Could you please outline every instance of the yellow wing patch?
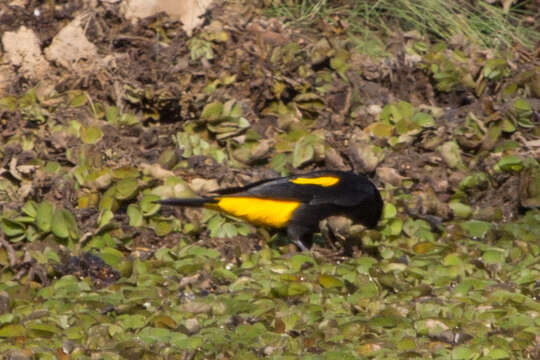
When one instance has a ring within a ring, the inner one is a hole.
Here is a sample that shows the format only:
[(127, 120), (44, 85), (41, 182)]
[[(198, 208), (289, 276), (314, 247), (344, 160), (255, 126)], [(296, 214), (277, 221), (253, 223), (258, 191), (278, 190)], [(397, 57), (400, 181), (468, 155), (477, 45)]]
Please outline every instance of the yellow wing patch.
[(209, 204), (208, 207), (220, 210), (224, 212), (252, 223), (258, 225), (268, 226), (278, 228), (286, 226), (296, 208), (301, 204), (297, 201), (265, 199), (248, 197), (224, 197), (216, 199), (219, 201), (215, 204)]
[(338, 177), (326, 176), (325, 177), (305, 178), (300, 177), (289, 181), (293, 182), (292, 183), (304, 185), (303, 184), (319, 185), (320, 186), (327, 187), (332, 186), (338, 183), (340, 179)]

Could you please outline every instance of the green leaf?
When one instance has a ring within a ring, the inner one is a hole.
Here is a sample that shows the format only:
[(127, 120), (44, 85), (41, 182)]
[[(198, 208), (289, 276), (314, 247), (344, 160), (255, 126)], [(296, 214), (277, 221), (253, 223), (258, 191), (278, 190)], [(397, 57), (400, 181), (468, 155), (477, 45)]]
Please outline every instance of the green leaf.
[(476, 220), (471, 220), (460, 224), (461, 228), (469, 233), (469, 235), (475, 238), (480, 238), (480, 239), (484, 238), (487, 233), (491, 228), (492, 226), (490, 223), (482, 221)]
[(211, 259), (216, 259), (220, 257), (220, 253), (216, 250), (214, 249), (199, 247), (201, 246), (191, 245), (193, 246), (186, 247), (182, 249), (178, 255), (180, 257), (191, 257), (189, 256), (198, 257), (203, 257)]
[(135, 204), (130, 204), (127, 209), (127, 214), (129, 218), (129, 225), (135, 227), (139, 227), (143, 225), (143, 216), (141, 211), (139, 207)]
[(157, 342), (161, 344), (168, 342), (171, 337), (174, 333), (169, 330), (164, 328), (144, 327), (138, 334), (137, 336), (142, 342), (147, 343), (155, 343)]
[(387, 138), (391, 137), (394, 129), (394, 125), (387, 124), (380, 122), (376, 122), (368, 126), (369, 131), (373, 134), (373, 136), (380, 138)]
[(395, 206), (391, 203), (385, 203), (383, 207), (383, 216), (382, 214), (383, 219), (390, 219), (396, 217), (397, 213), (397, 210)]
[(499, 160), (495, 166), (495, 170), (498, 171), (513, 171), (518, 172), (522, 170), (524, 166), (521, 158), (517, 156), (513, 155), (508, 155)]
[(160, 207), (160, 205), (154, 202), (160, 199), (159, 196), (153, 195), (149, 194), (151, 195), (144, 195), (141, 200), (140, 205), (140, 211), (142, 212), (143, 216), (147, 217), (155, 214), (159, 211)]
[(435, 126), (435, 122), (433, 118), (430, 114), (420, 112), (416, 114), (412, 117), (412, 121), (416, 123), (418, 125), (422, 127), (430, 127)]
[(119, 120), (119, 124), (126, 125), (132, 125), (136, 124), (140, 122), (140, 120), (136, 115), (129, 113), (125, 113), (123, 114), (122, 114)]
[(28, 216), (32, 218), (35, 218), (37, 215), (37, 204), (33, 201), (27, 201), (23, 206), (21, 209), (22, 212)]
[(388, 236), (396, 236), (400, 234), (403, 228), (403, 222), (401, 219), (397, 218), (393, 218), (388, 225), (384, 228), (383, 233)]
[(483, 261), (487, 264), (503, 264), (505, 260), (505, 254), (504, 250), (500, 249), (494, 250), (496, 249), (492, 249), (487, 251), (483, 253), (482, 258)]
[(532, 107), (531, 106), (529, 102), (525, 99), (518, 99), (514, 102), (513, 107), (514, 111), (518, 114), (519, 117), (530, 117), (533, 113)]
[(193, 350), (200, 348), (206, 341), (206, 339), (200, 336), (188, 336), (184, 334), (180, 333), (174, 332), (170, 340), (171, 344), (180, 349)]
[(126, 178), (119, 181), (116, 186), (115, 198), (119, 200), (128, 200), (133, 198), (137, 195), (139, 186), (138, 180), (134, 178)]
[(16, 321), (16, 317), (14, 314), (10, 313), (6, 313), (1, 315), (0, 316), (0, 325), (3, 325), (8, 324), (14, 322), (15, 319)]
[(104, 135), (101, 129), (101, 128), (95, 126), (91, 126), (89, 127), (85, 127), (81, 128), (80, 132), (80, 136), (83, 143), (88, 144), (94, 144), (98, 142), (103, 136)]
[(234, 237), (238, 235), (238, 233), (234, 224), (230, 223), (225, 223), (222, 227), (220, 236), (228, 238), (230, 238)]
[(148, 273), (148, 268), (145, 262), (140, 261), (142, 260), (136, 259), (133, 263), (133, 273), (137, 275), (138, 276), (144, 275)]
[(400, 351), (412, 351), (416, 349), (416, 343), (413, 337), (406, 337), (402, 339), (397, 343), (397, 349)]
[(222, 113), (225, 117), (229, 118), (234, 119), (240, 118), (243, 114), (243, 112), (241, 104), (236, 101), (237, 100), (232, 99), (223, 104), (223, 108)]
[(343, 79), (347, 80), (346, 73), (347, 69), (351, 66), (350, 61), (350, 55), (348, 51), (341, 49), (343, 50), (340, 50), (336, 51), (336, 55), (330, 59), (330, 64), (331, 68), (335, 70)]
[(25, 230), (25, 228), (24, 224), (17, 222), (7, 218), (3, 218), (1, 224), (2, 230), (3, 232), (6, 236), (11, 238), (20, 235), (24, 234)]
[(44, 171), (50, 175), (58, 175), (62, 169), (62, 167), (60, 163), (56, 161), (47, 161), (47, 162), (44, 168), (43, 167)]
[(484, 67), (482, 71), (483, 76), (489, 79), (493, 80), (497, 80), (505, 76), (509, 73), (509, 68), (505, 59), (495, 58), (494, 59), (490, 59), (486, 61)]
[(514, 124), (511, 120), (505, 118), (505, 119), (502, 120), (501, 128), (503, 132), (511, 133), (515, 131), (516, 129), (515, 125)]
[(220, 281), (227, 282), (231, 282), (235, 281), (238, 277), (235, 273), (229, 270), (225, 269), (221, 268), (223, 269), (216, 269), (212, 274), (212, 276), (216, 279)]
[(435, 246), (433, 243), (429, 242), (420, 242), (416, 244), (415, 244), (413, 248), (413, 251), (417, 254), (426, 254), (432, 251), (435, 247)]
[(115, 106), (108, 106), (106, 109), (105, 115), (105, 119), (112, 124), (116, 124), (118, 123), (119, 113), (118, 108)]
[(114, 218), (114, 213), (110, 210), (106, 209), (101, 211), (99, 216), (98, 221), (99, 227), (100, 229), (109, 224), (112, 219)]
[(138, 314), (131, 315), (127, 314), (122, 314), (116, 318), (116, 323), (120, 324), (123, 328), (128, 329), (138, 329), (142, 328), (147, 324), (145, 323), (149, 320), (147, 316), (142, 315)]
[(454, 215), (455, 216), (461, 218), (467, 218), (471, 216), (472, 212), (472, 208), (469, 206), (464, 204), (457, 201), (453, 201), (449, 203), (449, 207), (451, 208)]
[(315, 265), (315, 261), (314, 261), (313, 257), (307, 255), (303, 253), (302, 253), (292, 256), (292, 257), (289, 262), (291, 270), (294, 272), (299, 272), (306, 263), (311, 263), (309, 264)]
[(8, 96), (0, 98), (0, 109), (5, 110), (11, 111), (15, 111), (17, 107), (17, 98), (13, 96)]
[(215, 122), (221, 119), (224, 110), (224, 106), (222, 103), (218, 102), (211, 102), (213, 103), (206, 104), (201, 114), (201, 118), (210, 122)]
[(73, 240), (78, 238), (79, 231), (77, 225), (75, 218), (72, 213), (65, 209), (56, 209), (53, 214), (52, 223), (51, 229), (53, 234), (60, 238), (65, 239), (69, 238)]
[(87, 93), (79, 90), (75, 90), (71, 95), (72, 96), (69, 104), (70, 106), (75, 108), (83, 106), (88, 102), (88, 98)]
[(225, 222), (225, 218), (220, 215), (214, 215), (209, 221), (207, 226), (210, 231), (210, 235), (213, 237), (220, 237), (222, 233), (221, 229), (223, 225)]
[(287, 165), (291, 162), (290, 155), (285, 153), (279, 153), (275, 155), (271, 158), (270, 164), (271, 168), (277, 172), (282, 174), (286, 171)]
[(203, 58), (203, 57), (209, 60), (214, 58), (214, 54), (211, 42), (201, 39), (197, 38), (193, 38), (188, 42), (188, 46), (190, 51), (190, 56), (192, 60), (197, 60)]
[(60, 333), (60, 329), (55, 325), (52, 324), (42, 323), (33, 322), (31, 323), (26, 324), (26, 328), (35, 336), (48, 338), (56, 334)]
[(511, 359), (513, 356), (507, 351), (503, 349), (499, 348), (494, 348), (496, 349), (491, 350), (486, 358), (495, 360), (506, 359)]
[(459, 189), (463, 190), (473, 188), (480, 187), (488, 184), (488, 178), (486, 174), (482, 172), (476, 172), (469, 175), (459, 183)]
[(47, 233), (51, 231), (51, 228), (54, 211), (54, 207), (53, 204), (47, 201), (42, 201), (39, 205), (37, 209), (36, 220), (36, 224), (37, 228), (43, 232)]
[(18, 324), (11, 324), (0, 327), (0, 338), (22, 337), (26, 335), (26, 330), (22, 325)]
[[(108, 210), (115, 211), (118, 207), (118, 201), (107, 191), (102, 197), (100, 200), (98, 208), (101, 212)], [(109, 189), (116, 190), (116, 186), (114, 186)]]
[(314, 141), (317, 138), (313, 135), (309, 135), (304, 137), (297, 142), (294, 147), (292, 158), (292, 165), (297, 168), (305, 164), (313, 159), (315, 152)]
[(467, 360), (475, 358), (480, 355), (474, 352), (469, 348), (464, 345), (462, 345), (455, 347), (452, 351), (452, 360)]
[(166, 221), (152, 220), (149, 224), (158, 236), (164, 236), (170, 233), (173, 229), (172, 223), (170, 221)]
[(291, 282), (276, 286), (271, 289), (272, 294), (276, 297), (287, 297), (303, 295), (309, 291), (309, 288), (305, 284), (297, 282)]
[(344, 282), (339, 279), (333, 276), (327, 275), (321, 275), (317, 278), (319, 283), (323, 288), (340, 288), (344, 286)]
[(116, 179), (120, 180), (122, 179), (133, 178), (137, 178), (141, 175), (140, 174), (139, 170), (133, 167), (129, 166), (122, 166), (124, 167), (117, 168), (112, 171), (112, 176)]

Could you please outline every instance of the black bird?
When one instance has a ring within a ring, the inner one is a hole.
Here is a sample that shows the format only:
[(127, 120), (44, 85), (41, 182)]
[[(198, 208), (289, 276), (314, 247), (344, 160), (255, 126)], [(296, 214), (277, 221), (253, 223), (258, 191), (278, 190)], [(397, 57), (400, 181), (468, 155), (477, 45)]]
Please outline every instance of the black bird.
[(349, 172), (324, 170), (304, 174), (268, 179), (252, 183), (245, 186), (222, 189), (215, 191), (215, 195), (199, 198), (173, 198), (161, 200), (156, 202), (165, 205), (205, 207), (223, 212), (245, 220), (256, 225), (278, 228), (287, 228), (288, 234), (296, 245), (303, 251), (308, 251), (304, 243), (311, 243), (313, 233), (317, 232), (319, 221), (330, 216), (339, 215), (345, 216), (370, 228), (375, 227), (381, 216), (383, 205), (383, 201), (375, 185), (365, 176)]

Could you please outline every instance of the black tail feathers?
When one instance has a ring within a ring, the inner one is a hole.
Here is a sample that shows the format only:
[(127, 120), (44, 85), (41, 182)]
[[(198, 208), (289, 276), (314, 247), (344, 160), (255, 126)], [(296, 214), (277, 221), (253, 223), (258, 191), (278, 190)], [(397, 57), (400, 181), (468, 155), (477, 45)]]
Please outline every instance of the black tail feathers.
[(157, 203), (163, 205), (181, 206), (196, 207), (204, 206), (204, 205), (217, 202), (214, 198), (208, 197), (202, 198), (172, 198), (155, 201)]

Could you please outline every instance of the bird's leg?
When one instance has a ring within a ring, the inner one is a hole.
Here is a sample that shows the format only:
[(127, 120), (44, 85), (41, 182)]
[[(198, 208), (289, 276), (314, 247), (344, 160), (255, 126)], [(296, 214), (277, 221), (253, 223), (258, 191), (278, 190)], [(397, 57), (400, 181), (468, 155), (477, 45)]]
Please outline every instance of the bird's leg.
[(309, 248), (305, 245), (306, 243), (311, 245), (312, 241), (312, 233), (309, 228), (302, 226), (298, 226), (295, 224), (289, 224), (287, 230), (288, 234), (292, 241), (300, 250), (305, 252), (309, 252)]
[(292, 241), (300, 250), (304, 252), (308, 252), (310, 251), (303, 243), (300, 239), (293, 239)]

